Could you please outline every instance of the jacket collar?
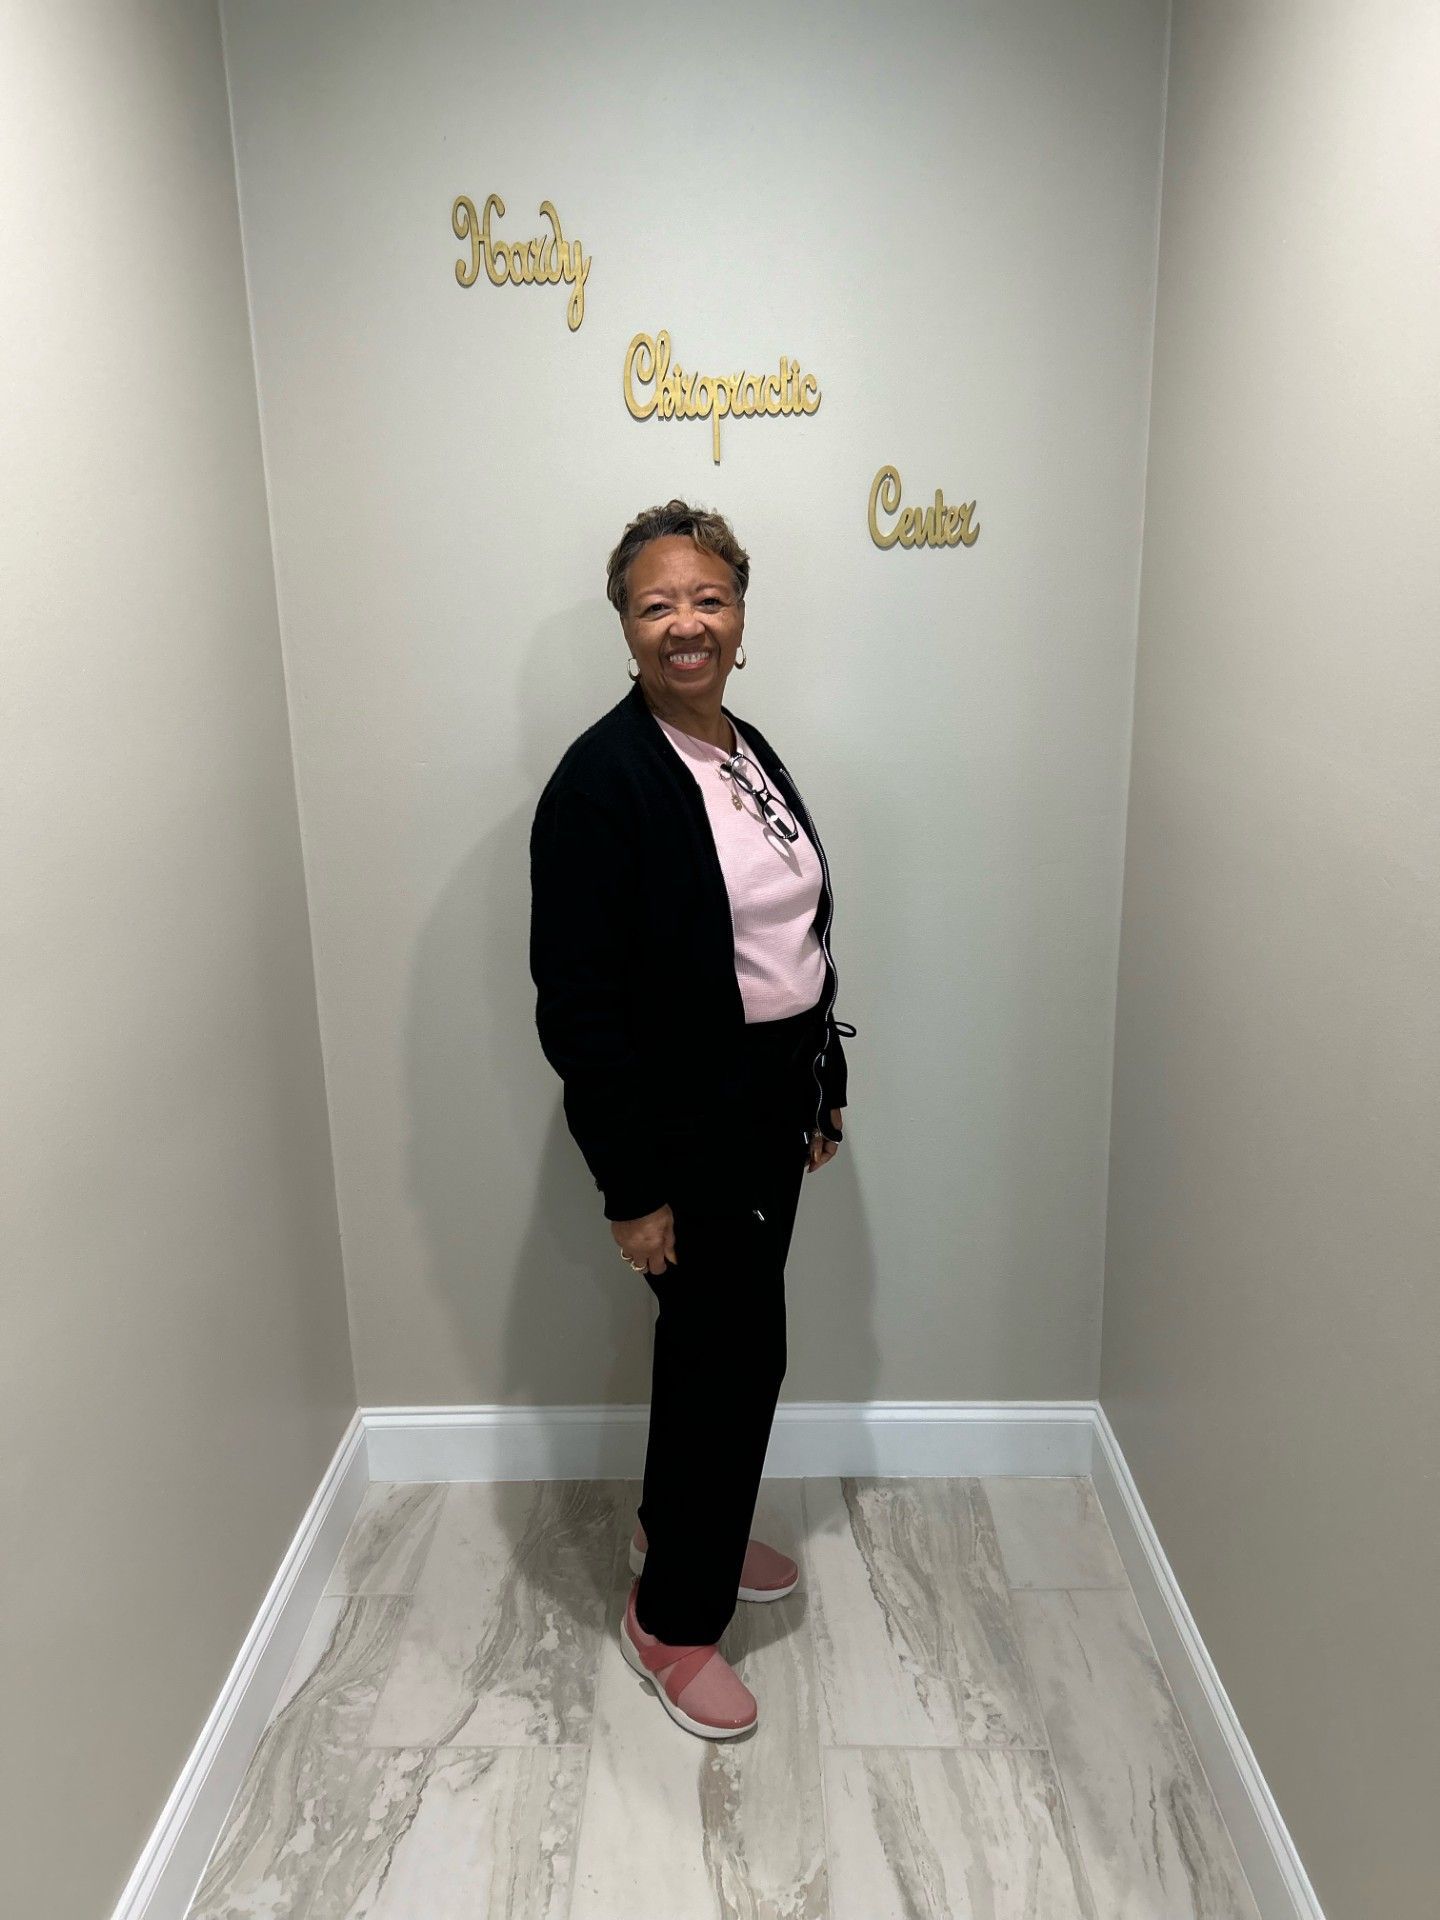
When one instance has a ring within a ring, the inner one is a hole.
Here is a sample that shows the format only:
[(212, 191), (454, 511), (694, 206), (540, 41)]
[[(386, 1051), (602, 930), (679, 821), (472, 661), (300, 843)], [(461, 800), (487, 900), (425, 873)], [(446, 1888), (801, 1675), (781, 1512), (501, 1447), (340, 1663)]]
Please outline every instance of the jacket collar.
[[(646, 756), (652, 769), (659, 771), (677, 792), (682, 792), (697, 821), (705, 817), (705, 805), (691, 773), (664, 735), (645, 701), (638, 678), (611, 713), (619, 724), (626, 749)], [(818, 846), (813, 824), (786, 766), (760, 730), (722, 703), (721, 709), (743, 735), (759, 762), (767, 781), (788, 808), (797, 815), (812, 842)], [(829, 884), (822, 857), (822, 898), (829, 899)]]
[[(627, 734), (668, 763), (679, 765), (644, 697), (641, 681), (637, 678), (615, 710)], [(776, 762), (768, 744), (750, 724), (722, 702), (721, 710), (737, 729), (751, 744), (760, 758), (765, 771), (773, 780), (776, 773)]]

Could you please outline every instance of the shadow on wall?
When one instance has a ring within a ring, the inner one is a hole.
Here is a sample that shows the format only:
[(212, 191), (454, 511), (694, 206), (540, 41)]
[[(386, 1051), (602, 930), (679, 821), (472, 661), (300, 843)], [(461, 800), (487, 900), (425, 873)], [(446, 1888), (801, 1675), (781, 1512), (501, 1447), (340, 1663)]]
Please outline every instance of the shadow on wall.
[[(407, 1036), (410, 1194), (430, 1249), (430, 1286), (465, 1354), (467, 1375), (496, 1381), (493, 1397), (507, 1404), (648, 1403), (653, 1295), (616, 1254), (599, 1193), (564, 1121), (560, 1082), (540, 1051), (528, 963), (529, 832), (540, 790), (569, 741), (628, 692), (628, 655), (609, 603), (595, 600), (553, 618), (535, 632), (520, 693), (522, 791), (515, 806), (478, 840), (439, 897), (419, 939)], [(849, 1139), (832, 1165), (805, 1180), (788, 1271), (790, 1357), (785, 1398), (869, 1398), (874, 1389), (873, 1266)], [(473, 806), (475, 771), (458, 769), (457, 807)], [(549, 1115), (538, 1153), (528, 1148), (537, 1112)], [(504, 1303), (503, 1353), (493, 1354), (500, 1295)], [(732, 678), (726, 702), (748, 712), (736, 686)]]

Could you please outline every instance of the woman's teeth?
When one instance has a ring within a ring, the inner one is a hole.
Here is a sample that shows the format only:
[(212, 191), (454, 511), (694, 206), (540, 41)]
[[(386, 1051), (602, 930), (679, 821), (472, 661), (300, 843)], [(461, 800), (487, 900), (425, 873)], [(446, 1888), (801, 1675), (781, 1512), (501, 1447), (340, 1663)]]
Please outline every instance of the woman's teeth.
[(673, 667), (692, 669), (701, 664), (710, 657), (707, 649), (697, 652), (673, 653), (668, 656), (668, 663)]

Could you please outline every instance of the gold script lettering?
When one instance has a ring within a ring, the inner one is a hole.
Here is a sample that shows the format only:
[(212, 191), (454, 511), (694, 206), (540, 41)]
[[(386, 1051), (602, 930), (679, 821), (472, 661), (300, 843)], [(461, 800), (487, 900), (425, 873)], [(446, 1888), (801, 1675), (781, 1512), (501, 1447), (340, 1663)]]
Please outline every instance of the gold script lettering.
[(456, 278), (461, 286), (473, 285), (479, 270), (479, 234), (476, 212), (472, 201), (467, 196), (458, 196), (452, 206), (452, 227), (458, 238), (470, 238), (470, 261), (457, 260), (455, 264)]
[[(957, 507), (946, 505), (942, 490), (937, 487), (932, 505), (925, 508), (901, 506), (902, 484), (897, 469), (888, 464), (877, 471), (870, 489), (867, 516), (870, 535), (875, 544), (885, 550), (897, 544), (904, 548), (973, 545), (981, 528), (973, 520), (976, 502), (972, 501)], [(879, 515), (899, 515), (888, 529), (881, 526)]]
[[(492, 207), (503, 218), (506, 205), (498, 195), (492, 194), (487, 197), (484, 207), (482, 226), (482, 240), (486, 273), (492, 284), (503, 285), (507, 277), (509, 254), (503, 242), (498, 247), (492, 242), (490, 226)], [(497, 273), (497, 259), (500, 267)]]
[[(624, 367), (623, 380), (626, 408), (635, 419), (645, 419), (656, 411), (657, 397), (653, 390), (646, 401), (637, 400), (631, 377), (638, 377), (642, 385), (648, 385), (657, 378), (657, 342), (642, 333), (633, 338), (627, 351)], [(662, 332), (657, 338), (668, 343), (668, 336)]]
[(896, 513), (901, 497), (901, 483), (897, 470), (890, 465), (878, 470), (870, 490), (868, 522), (872, 538), (879, 547), (888, 549), (896, 543), (897, 532), (894, 528), (882, 533), (877, 520), (877, 507), (887, 515)]
[(722, 419), (793, 413), (814, 414), (823, 398), (814, 374), (801, 375), (798, 363), (781, 356), (779, 373), (762, 376), (747, 372), (711, 375), (688, 371), (671, 359), (671, 336), (663, 328), (654, 335), (636, 334), (629, 342), (623, 363), (622, 389), (627, 410), (634, 419), (708, 418), (712, 433), (712, 459), (718, 464), (721, 458), (721, 425)]
[(488, 280), (495, 286), (568, 283), (573, 289), (566, 308), (569, 330), (577, 330), (583, 321), (585, 288), (591, 263), (579, 240), (566, 241), (556, 207), (546, 199), (539, 210), (549, 224), (549, 232), (527, 240), (508, 243), (492, 235), (492, 215), (503, 219), (506, 209), (502, 197), (493, 193), (487, 196), (478, 222), (473, 201), (467, 196), (457, 196), (452, 206), (452, 227), (458, 238), (470, 240), (470, 258), (457, 260), (455, 270), (458, 284), (468, 287), (476, 284), (482, 259)]

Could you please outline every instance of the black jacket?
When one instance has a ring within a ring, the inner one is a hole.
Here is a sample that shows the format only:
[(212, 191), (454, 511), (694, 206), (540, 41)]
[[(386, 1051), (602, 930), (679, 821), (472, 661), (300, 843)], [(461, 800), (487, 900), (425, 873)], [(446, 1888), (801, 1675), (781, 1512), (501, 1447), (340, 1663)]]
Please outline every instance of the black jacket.
[[(536, 1023), (543, 1054), (563, 1081), (566, 1121), (604, 1198), (604, 1214), (610, 1220), (639, 1218), (670, 1202), (678, 1158), (700, 1156), (721, 1177), (743, 1184), (743, 1160), (734, 1149), (747, 1125), (738, 1070), (745, 1011), (736, 973), (730, 901), (702, 793), (656, 723), (637, 680), (626, 697), (583, 732), (565, 752), (540, 796), (530, 835), (531, 901), (530, 970), (537, 989)], [(823, 883), (814, 925), (825, 955), (824, 1040), (815, 1062), (817, 1129), (838, 1141), (829, 1110), (846, 1104), (847, 1066), (839, 1034), (856, 1030), (832, 1015), (839, 980), (828, 942), (834, 907), (823, 848), (788, 771), (755, 725), (722, 708), (751, 744), (772, 789), (809, 835), (820, 857)]]

